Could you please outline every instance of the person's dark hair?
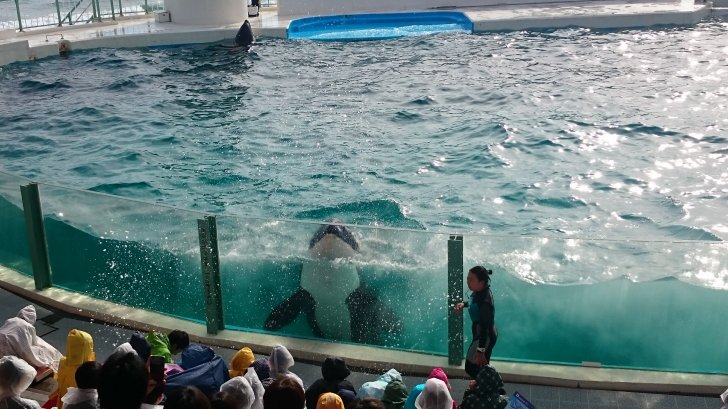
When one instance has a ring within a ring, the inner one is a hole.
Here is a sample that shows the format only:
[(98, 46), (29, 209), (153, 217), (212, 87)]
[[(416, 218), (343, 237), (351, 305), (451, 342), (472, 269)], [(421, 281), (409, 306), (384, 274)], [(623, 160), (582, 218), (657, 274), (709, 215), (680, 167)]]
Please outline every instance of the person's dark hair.
[(176, 349), (183, 350), (190, 344), (188, 332), (187, 334), (185, 331), (177, 330), (173, 330), (168, 334), (168, 338), (170, 343), (170, 347), (176, 347)]
[(365, 397), (367, 398), (356, 399), (352, 401), (350, 405), (347, 406), (347, 409), (385, 409), (384, 403), (380, 400), (373, 397)]
[(164, 409), (211, 409), (211, 405), (209, 400), (205, 394), (196, 387), (192, 386), (186, 386), (184, 387), (175, 389), (168, 395), (164, 405)]
[(482, 266), (478, 265), (473, 267), (468, 271), (471, 272), (476, 276), (479, 281), (484, 281), (487, 283), (491, 282), (490, 281), (490, 275), (492, 275), (492, 270), (489, 270)]
[(226, 391), (218, 391), (211, 396), (210, 403), (212, 409), (237, 409), (239, 405), (234, 395)]
[[(323, 237), (329, 234), (333, 234), (346, 243), (354, 250), (358, 252), (359, 246), (354, 236), (349, 229), (345, 226), (334, 224), (328, 224), (320, 227), (311, 239), (309, 248), (313, 248)], [(342, 223), (341, 220), (333, 218), (327, 221), (330, 223)]]
[(270, 384), (266, 389), (263, 398), (264, 409), (303, 409), (305, 404), (305, 397), (304, 390), (298, 382), (292, 378), (288, 377), (283, 377)]
[(148, 381), (148, 373), (144, 362), (134, 353), (120, 351), (110, 356), (102, 366), (100, 372), (98, 388), (99, 403), (102, 409), (138, 409), (142, 403), (145, 395)]
[(87, 361), (80, 365), (77, 369), (74, 376), (78, 389), (96, 389), (98, 388), (102, 364), (95, 361)]

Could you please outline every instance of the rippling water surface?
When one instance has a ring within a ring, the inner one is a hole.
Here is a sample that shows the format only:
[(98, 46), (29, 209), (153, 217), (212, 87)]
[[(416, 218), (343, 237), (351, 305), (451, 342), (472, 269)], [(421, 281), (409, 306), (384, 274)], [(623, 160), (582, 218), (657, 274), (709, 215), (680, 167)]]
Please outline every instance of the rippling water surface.
[(7, 172), (51, 182), (194, 209), (265, 217), (322, 220), (335, 215), (350, 223), (456, 231), (609, 239), (682, 240), (726, 240), (728, 229), (728, 23), (714, 19), (693, 26), (611, 32), (580, 29), (474, 35), (450, 34), (375, 42), (327, 43), (262, 39), (250, 53), (237, 52), (219, 44), (174, 48), (75, 51), (69, 58), (52, 58), (0, 67), (0, 161)]

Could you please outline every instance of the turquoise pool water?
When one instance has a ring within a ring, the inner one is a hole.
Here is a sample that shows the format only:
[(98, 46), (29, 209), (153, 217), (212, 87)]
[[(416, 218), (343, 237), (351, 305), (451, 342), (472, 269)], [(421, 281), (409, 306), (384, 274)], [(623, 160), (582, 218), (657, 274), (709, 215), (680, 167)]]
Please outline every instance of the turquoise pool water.
[[(494, 282), (501, 339), (494, 353), (499, 358), (574, 363), (597, 360), (607, 365), (724, 372), (728, 353), (714, 341), (727, 335), (716, 311), (726, 310), (728, 281), (725, 253), (727, 194), (728, 24), (714, 19), (694, 26), (612, 32), (577, 29), (473, 35), (453, 34), (360, 43), (306, 43), (264, 39), (249, 53), (237, 53), (219, 45), (160, 49), (98, 50), (1, 67), (0, 156), (5, 171), (54, 183), (198, 210), (253, 217), (320, 221), (335, 216), (355, 225), (408, 228), (425, 232), (465, 232), (466, 266), (482, 262), (496, 269)], [(442, 353), (444, 252), (427, 240), (408, 246), (417, 236), (402, 238), (358, 229), (364, 251), (362, 273), (412, 329), (392, 346)], [(269, 308), (295, 286), (296, 267), (305, 257), (305, 245), (314, 227), (287, 236), (288, 225), (251, 227), (236, 218), (225, 231), (245, 231), (247, 235), (229, 238), (223, 257), (223, 282), (245, 294), (255, 282), (265, 282), (253, 300), (230, 295), (229, 311), (256, 311), (229, 324), (258, 329)], [(154, 249), (124, 244), (124, 234), (111, 235), (104, 225), (110, 219), (97, 216), (90, 222), (82, 218), (52, 225), (59, 271), (72, 269), (64, 237), (73, 234), (88, 249), (120, 248), (115, 257), (130, 260), (156, 259), (169, 279), (168, 294), (148, 307), (199, 319), (198, 298), (181, 306), (176, 295), (186, 293), (199, 262), (186, 247)], [(120, 293), (117, 280), (138, 280), (147, 271), (115, 264), (122, 274), (103, 277), (107, 284), (86, 291), (139, 304), (151, 295)], [(88, 286), (89, 280), (59, 273), (60, 284)], [(89, 260), (89, 269), (104, 275), (108, 258)], [(271, 246), (246, 254), (252, 237)], [(280, 257), (295, 241), (301, 244), (291, 257)], [(133, 228), (158, 233), (139, 220)], [(306, 327), (299, 325), (291, 333), (307, 336)]]

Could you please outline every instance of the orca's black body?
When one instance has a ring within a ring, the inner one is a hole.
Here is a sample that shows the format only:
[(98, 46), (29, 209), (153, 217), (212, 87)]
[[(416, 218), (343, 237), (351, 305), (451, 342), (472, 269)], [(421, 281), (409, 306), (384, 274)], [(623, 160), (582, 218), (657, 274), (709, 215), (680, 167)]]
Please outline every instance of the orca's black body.
[(248, 48), (252, 45), (255, 40), (253, 33), (252, 28), (248, 20), (246, 20), (241, 26), (236, 35), (235, 40), (235, 45), (239, 47), (243, 47)]

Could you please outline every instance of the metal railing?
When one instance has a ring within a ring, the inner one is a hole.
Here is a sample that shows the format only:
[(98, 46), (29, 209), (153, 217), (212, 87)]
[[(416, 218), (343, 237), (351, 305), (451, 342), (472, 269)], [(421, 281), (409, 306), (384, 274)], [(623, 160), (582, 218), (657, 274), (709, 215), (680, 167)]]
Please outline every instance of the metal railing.
[(105, 19), (110, 19), (114, 20), (120, 17), (135, 15), (148, 14), (156, 10), (164, 9), (164, 0), (56, 0), (51, 3), (35, 0), (15, 0), (13, 1), (0, 1), (0, 30), (14, 30), (23, 31), (29, 29), (47, 27), (58, 27), (95, 22), (99, 22)]

